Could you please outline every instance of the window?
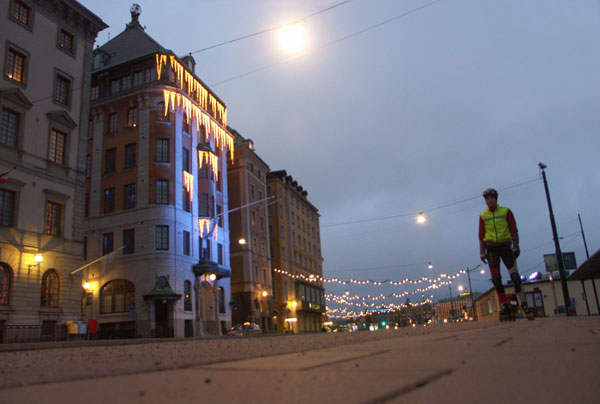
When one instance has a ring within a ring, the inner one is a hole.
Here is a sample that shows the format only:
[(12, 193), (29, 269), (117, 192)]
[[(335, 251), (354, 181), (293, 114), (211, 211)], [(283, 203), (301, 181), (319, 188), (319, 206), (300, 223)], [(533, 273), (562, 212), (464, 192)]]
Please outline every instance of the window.
[(156, 250), (168, 250), (169, 248), (169, 240), (168, 233), (169, 227), (165, 225), (157, 225), (156, 228), (155, 240), (156, 242)]
[(53, 129), (51, 132), (50, 144), (49, 153), (49, 160), (57, 164), (64, 165), (65, 161), (65, 152), (66, 134)]
[(190, 254), (190, 232), (184, 231), (183, 232), (183, 254), (189, 256)]
[(89, 205), (90, 201), (89, 197), (89, 193), (86, 193), (85, 196), (85, 203), (84, 212), (84, 216), (87, 217), (89, 216)]
[(123, 246), (124, 244), (123, 254), (131, 254), (135, 252), (135, 230), (133, 229), (125, 229), (127, 230), (123, 230)]
[(219, 243), (217, 245), (217, 253), (218, 257), (217, 257), (219, 266), (220, 265), (223, 265), (223, 245)]
[(157, 72), (155, 68), (148, 68), (146, 69), (145, 70), (145, 83), (149, 83), (157, 79)]
[(182, 209), (186, 212), (190, 212), (191, 210), (190, 192), (188, 191), (186, 186), (184, 184), (182, 187)]
[(160, 102), (157, 106), (157, 120), (160, 121), (168, 122), (170, 120), (170, 116), (168, 110), (166, 114), (165, 113), (165, 104), (164, 102)]
[(255, 253), (257, 253), (257, 240), (254, 238), (252, 241), (252, 251)]
[(111, 94), (115, 94), (119, 92), (120, 92), (120, 83), (121, 83), (120, 79), (115, 79), (111, 81)]
[(190, 154), (188, 149), (184, 147), (182, 149), (182, 169), (188, 172), (190, 172), (190, 163), (189, 165), (190, 159)]
[(255, 196), (254, 185), (252, 184), (250, 184), (250, 190), (251, 200), (254, 200)]
[(0, 305), (8, 305), (9, 303), (10, 292), (12, 283), (12, 271), (10, 267), (6, 264), (0, 262)]
[(61, 229), (61, 205), (53, 202), (47, 202), (46, 221), (46, 225), (45, 234), (55, 236), (59, 236)]
[(90, 98), (93, 102), (93, 100), (97, 100), (99, 97), (99, 86), (97, 85), (93, 86), (92, 86), (90, 90)]
[(115, 195), (114, 188), (106, 188), (104, 192), (104, 213), (109, 213), (114, 212), (114, 205)]
[(70, 33), (63, 29), (60, 29), (58, 39), (58, 46), (63, 49), (71, 53), (73, 53), (73, 49), (74, 36)]
[(8, 52), (6, 69), (5, 73), (6, 77), (17, 82), (21, 83), (25, 83), (25, 68), (26, 56), (23, 54), (11, 48), (9, 48)]
[(218, 290), (218, 297), (219, 313), (224, 313), (226, 312), (225, 307), (225, 291), (223, 287), (219, 287)]
[(261, 230), (264, 230), (264, 219), (261, 215), (260, 220), (260, 226)]
[(111, 134), (112, 133), (116, 133), (117, 131), (117, 117), (118, 117), (116, 113), (112, 113), (111, 115), (110, 113), (108, 120), (108, 124), (107, 129), (108, 129), (107, 133)]
[(41, 299), (41, 307), (58, 307), (59, 303), (59, 292), (60, 288), (58, 275), (54, 269), (48, 269), (44, 274), (42, 278)]
[(112, 232), (108, 233), (104, 233), (103, 235), (102, 254), (105, 255), (111, 253), (114, 249), (114, 237)]
[(127, 126), (132, 128), (137, 127), (138, 123), (138, 108), (136, 107), (131, 107), (133, 108), (129, 108), (128, 113)]
[(167, 163), (169, 162), (169, 139), (158, 138), (157, 141), (156, 162)]
[(208, 194), (204, 193), (200, 193), (199, 208), (199, 214), (197, 214), (201, 217), (208, 217), (209, 215), (208, 198)]
[(115, 172), (116, 168), (116, 148), (114, 148), (105, 151), (105, 169), (104, 173), (107, 174)]
[(87, 139), (89, 140), (93, 139), (94, 127), (93, 129), (94, 122), (91, 120), (90, 120), (88, 125), (87, 134)]
[(89, 179), (91, 176), (91, 164), (92, 162), (91, 157), (92, 159), (91, 155), (88, 154), (86, 157), (86, 161), (85, 174), (87, 179)]
[(185, 279), (184, 284), (184, 311), (192, 311), (192, 295), (191, 297), (192, 289), (192, 285), (190, 281)]
[(165, 205), (169, 203), (168, 192), (168, 180), (157, 180), (156, 183), (156, 204), (163, 204)]
[(136, 165), (136, 143), (130, 143), (132, 144), (127, 144), (125, 147), (125, 164), (124, 168), (126, 169), (135, 167)]
[(259, 200), (263, 200), (263, 192), (261, 191), (259, 191)]
[(13, 0), (10, 16), (15, 20), (27, 26), (31, 26), (31, 8), (25, 4), (21, 1), (17, 0)]
[(140, 86), (144, 84), (144, 75), (142, 71), (138, 71), (133, 73), (133, 86), (136, 87)]
[(68, 78), (60, 74), (56, 74), (55, 80), (54, 93), (54, 101), (64, 105), (70, 105), (70, 100), (71, 80)]
[(184, 112), (182, 120), (182, 128), (183, 132), (188, 133), (188, 134), (191, 133), (190, 128), (189, 120), (187, 114)]
[(199, 170), (199, 177), (203, 179), (207, 179), (208, 177), (208, 166), (206, 162), (203, 162), (201, 167)]
[(14, 147), (16, 146), (16, 142), (18, 130), (19, 120), (19, 114), (9, 109), (3, 108), (1, 113), (0, 130), (0, 144), (3, 144), (7, 146)]
[(12, 227), (12, 223), (14, 215), (14, 203), (15, 193), (11, 191), (0, 189), (0, 226), (7, 226)]
[(132, 77), (129, 75), (122, 77), (122, 87), (121, 87), (123, 91), (130, 89), (132, 86)]
[(133, 294), (135, 294), (135, 288), (134, 284), (127, 280), (123, 279), (116, 279), (104, 285), (100, 291), (100, 310), (102, 314), (128, 312), (129, 310), (129, 297)]
[(124, 209), (131, 209), (135, 208), (136, 190), (136, 184), (129, 184), (124, 186)]

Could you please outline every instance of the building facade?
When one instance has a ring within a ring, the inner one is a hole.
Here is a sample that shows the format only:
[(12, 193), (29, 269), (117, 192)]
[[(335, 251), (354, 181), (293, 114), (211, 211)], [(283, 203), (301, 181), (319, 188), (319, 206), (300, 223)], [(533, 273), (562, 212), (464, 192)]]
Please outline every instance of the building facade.
[(269, 167), (256, 153), (251, 139), (244, 139), (237, 131), (229, 130), (235, 136), (235, 160), (228, 165), (228, 178), (230, 205), (232, 210), (230, 214), (231, 258), (232, 322), (235, 324), (247, 322), (253, 322), (260, 325), (264, 334), (274, 332), (273, 315), (273, 298), (271, 274), (270, 248), (268, 230), (268, 205), (266, 180)]
[(325, 308), (324, 289), (322, 279), (322, 261), (318, 210), (307, 198), (308, 192), (284, 170), (270, 171), (267, 177), (268, 195), (274, 197), (274, 203), (268, 207), (269, 228), (273, 285), (274, 319), (278, 332), (310, 332), (321, 331)]
[(31, 339), (53, 339), (57, 328), (66, 321), (81, 319), (81, 275), (70, 276), (70, 272), (83, 263), (83, 250), (85, 134), (87, 130), (89, 106), (89, 89), (93, 44), (98, 32), (107, 27), (100, 19), (76, 1), (66, 0), (41, 1), (27, 0), (0, 0), (0, 52), (4, 59), (0, 90), (0, 343), (11, 327), (26, 325), (37, 328)]
[(180, 58), (148, 36), (139, 21), (141, 10), (135, 4), (131, 10), (132, 19), (123, 32), (95, 50), (91, 89), (90, 131), (87, 140), (86, 171), (86, 229), (88, 266), (81, 269), (90, 299), (85, 311), (86, 315), (97, 320), (100, 338), (125, 337), (171, 337), (220, 335), (231, 326), (228, 200), (226, 160), (233, 157), (233, 138), (226, 129), (226, 109), (224, 103), (194, 74), (195, 62), (191, 56)]

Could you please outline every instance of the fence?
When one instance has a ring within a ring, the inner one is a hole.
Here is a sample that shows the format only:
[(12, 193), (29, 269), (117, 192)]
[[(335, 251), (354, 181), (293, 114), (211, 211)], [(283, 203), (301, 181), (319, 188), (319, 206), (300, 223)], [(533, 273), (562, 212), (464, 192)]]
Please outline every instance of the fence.
[(51, 327), (45, 327), (41, 325), (5, 325), (4, 327), (0, 327), (0, 343), (12, 343), (33, 342), (64, 341), (68, 340), (67, 326), (63, 324), (61, 325), (55, 325)]

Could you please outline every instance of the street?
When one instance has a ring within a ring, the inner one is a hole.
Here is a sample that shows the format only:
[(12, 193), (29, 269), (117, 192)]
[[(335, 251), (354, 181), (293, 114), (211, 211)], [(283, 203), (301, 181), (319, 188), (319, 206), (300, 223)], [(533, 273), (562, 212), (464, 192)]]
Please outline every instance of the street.
[(600, 317), (580, 317), (575, 318), (543, 318), (530, 322), (522, 320), (512, 323), (476, 322), (369, 332), (289, 335), (242, 338), (224, 338), (151, 342), (122, 345), (117, 341), (101, 342), (109, 345), (26, 350), (27, 346), (13, 346), (22, 350), (1, 352), (0, 403), (58, 403), (75, 402), (98, 403), (152, 403), (177, 402), (234, 403), (307, 403), (316, 402), (339, 403), (449, 402), (464, 403), (594, 403), (598, 401), (596, 383), (600, 370)]

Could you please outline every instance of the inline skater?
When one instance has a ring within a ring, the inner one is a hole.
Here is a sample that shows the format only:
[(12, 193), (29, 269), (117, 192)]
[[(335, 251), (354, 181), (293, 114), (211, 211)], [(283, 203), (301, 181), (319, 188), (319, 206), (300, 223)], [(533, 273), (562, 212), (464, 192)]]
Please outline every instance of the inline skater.
[(497, 293), (500, 305), (499, 317), (501, 321), (508, 320), (515, 317), (506, 295), (502, 281), (500, 270), (501, 259), (508, 270), (522, 309), (528, 319), (533, 319), (533, 311), (528, 309), (522, 285), (522, 281), (517, 267), (516, 260), (520, 254), (518, 231), (515, 218), (510, 208), (497, 205), (498, 192), (491, 187), (482, 193), (488, 208), (479, 215), (479, 235), (480, 257), (483, 262), (489, 264), (491, 279)]

